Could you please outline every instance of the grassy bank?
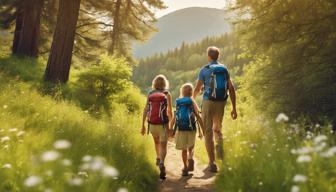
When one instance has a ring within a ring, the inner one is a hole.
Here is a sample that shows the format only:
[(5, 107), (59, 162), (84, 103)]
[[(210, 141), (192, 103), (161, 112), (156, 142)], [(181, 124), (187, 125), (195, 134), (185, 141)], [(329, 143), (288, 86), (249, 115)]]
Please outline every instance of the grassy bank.
[[(19, 67), (20, 59), (2, 58), (0, 65), (1, 70), (0, 79), (0, 170), (0, 191), (116, 191), (124, 188), (130, 191), (155, 191), (157, 186), (156, 181), (156, 171), (148, 157), (153, 154), (147, 150), (153, 145), (138, 135), (140, 117), (135, 113), (130, 113), (125, 105), (118, 103), (114, 103), (114, 109), (110, 118), (99, 119), (91, 117), (88, 113), (82, 110), (70, 101), (62, 100), (56, 101), (53, 97), (41, 95), (39, 87), (41, 85), (43, 66), (33, 60), (21, 60), (21, 64), (27, 66)], [(11, 60), (18, 63), (10, 64)]]

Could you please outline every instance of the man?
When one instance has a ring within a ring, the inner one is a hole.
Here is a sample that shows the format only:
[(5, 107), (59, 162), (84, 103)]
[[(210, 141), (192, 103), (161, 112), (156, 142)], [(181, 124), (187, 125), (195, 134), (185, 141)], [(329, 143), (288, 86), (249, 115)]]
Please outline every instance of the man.
[(226, 91), (228, 90), (232, 105), (231, 117), (234, 121), (237, 117), (236, 106), (236, 96), (235, 89), (231, 80), (228, 72), (225, 66), (219, 63), (218, 60), (220, 53), (219, 49), (216, 47), (209, 47), (207, 50), (209, 64), (208, 64), (202, 68), (199, 74), (196, 86), (193, 95), (194, 99), (198, 95), (203, 87), (204, 85), (204, 91), (202, 103), (202, 116), (204, 124), (204, 129), (205, 144), (209, 159), (209, 165), (208, 169), (212, 172), (217, 172), (217, 167), (215, 163), (215, 150), (214, 137), (215, 135), (216, 146), (216, 150), (218, 158), (223, 159), (223, 147), (222, 124), (224, 114), (224, 110), (228, 96)]

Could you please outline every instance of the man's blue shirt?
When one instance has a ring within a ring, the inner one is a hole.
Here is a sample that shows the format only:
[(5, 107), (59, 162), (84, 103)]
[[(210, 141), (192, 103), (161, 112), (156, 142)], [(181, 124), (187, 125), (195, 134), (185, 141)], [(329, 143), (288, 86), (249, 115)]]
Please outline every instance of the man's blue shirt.
[(199, 74), (198, 76), (198, 80), (202, 81), (204, 83), (204, 87), (203, 100), (209, 100), (209, 96), (205, 93), (211, 89), (210, 86), (211, 76), (212, 72), (209, 66), (217, 64), (221, 64), (217, 61), (212, 61), (206, 65), (201, 69)]

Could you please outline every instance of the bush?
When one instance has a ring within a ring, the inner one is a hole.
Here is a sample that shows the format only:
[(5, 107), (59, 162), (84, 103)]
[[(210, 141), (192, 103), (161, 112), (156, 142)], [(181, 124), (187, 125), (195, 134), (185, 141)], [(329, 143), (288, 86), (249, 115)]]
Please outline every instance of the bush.
[(111, 102), (115, 99), (127, 89), (131, 86), (130, 80), (132, 72), (130, 67), (124, 58), (120, 58), (110, 57), (106, 55), (102, 55), (99, 64), (88, 68), (79, 74), (79, 76), (75, 86), (76, 86), (75, 95), (78, 100), (83, 108), (88, 110), (91, 112), (98, 112), (102, 110), (110, 114), (111, 106)]

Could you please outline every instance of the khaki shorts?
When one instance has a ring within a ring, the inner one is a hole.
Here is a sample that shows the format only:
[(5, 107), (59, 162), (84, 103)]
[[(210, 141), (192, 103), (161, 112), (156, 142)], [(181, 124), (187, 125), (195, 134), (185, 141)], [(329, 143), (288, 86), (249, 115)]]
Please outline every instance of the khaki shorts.
[(160, 142), (166, 142), (168, 139), (168, 135), (166, 131), (168, 127), (168, 124), (164, 125), (159, 125), (149, 124), (149, 130), (153, 137), (159, 137)]
[(177, 131), (175, 137), (176, 149), (181, 150), (185, 150), (195, 145), (196, 131)]

